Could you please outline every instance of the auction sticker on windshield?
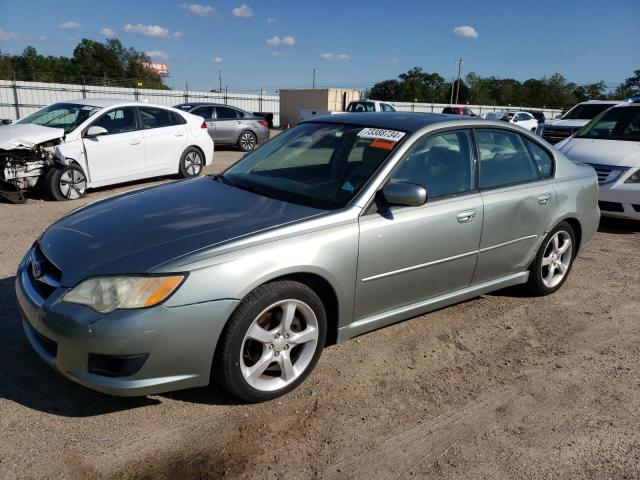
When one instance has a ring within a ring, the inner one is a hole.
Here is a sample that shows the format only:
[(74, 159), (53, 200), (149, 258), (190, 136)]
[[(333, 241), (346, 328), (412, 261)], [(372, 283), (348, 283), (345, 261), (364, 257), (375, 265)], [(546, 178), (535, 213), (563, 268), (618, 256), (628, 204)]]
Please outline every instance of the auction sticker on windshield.
[(405, 136), (405, 132), (384, 129), (374, 128), (366, 128), (357, 133), (358, 137), (367, 138), (387, 140), (393, 142), (397, 142)]

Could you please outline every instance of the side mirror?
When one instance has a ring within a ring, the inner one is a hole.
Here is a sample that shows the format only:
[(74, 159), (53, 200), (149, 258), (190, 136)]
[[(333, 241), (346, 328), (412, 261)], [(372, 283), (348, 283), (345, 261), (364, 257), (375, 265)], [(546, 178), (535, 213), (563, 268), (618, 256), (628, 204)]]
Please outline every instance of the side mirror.
[(423, 205), (427, 199), (427, 190), (422, 186), (410, 183), (397, 182), (399, 183), (388, 183), (382, 190), (382, 195), (386, 202), (392, 206), (404, 206), (415, 207)]
[(85, 132), (85, 137), (91, 138), (100, 136), (108, 134), (108, 132), (104, 127), (96, 126), (92, 126)]

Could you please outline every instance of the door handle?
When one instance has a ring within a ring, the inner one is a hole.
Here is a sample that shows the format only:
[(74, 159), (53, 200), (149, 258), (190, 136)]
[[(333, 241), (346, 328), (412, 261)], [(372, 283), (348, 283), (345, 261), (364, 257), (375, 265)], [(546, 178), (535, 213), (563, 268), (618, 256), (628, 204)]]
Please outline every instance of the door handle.
[(236, 121), (239, 126), (240, 124), (241, 126), (242, 122), (238, 120), (239, 121)]
[(460, 223), (469, 223), (473, 221), (477, 212), (474, 210), (466, 210), (468, 211), (464, 211), (457, 214), (457, 221)]
[(141, 143), (142, 141), (142, 139), (134, 139), (136, 140), (132, 140), (128, 143), (130, 143), (130, 145), (137, 145)]
[(184, 132), (178, 132), (180, 133), (175, 133), (174, 136), (178, 137), (182, 137), (184, 134)]
[(539, 196), (538, 197), (538, 203), (541, 205), (545, 205), (549, 204), (551, 199), (551, 195), (549, 194), (543, 194)]

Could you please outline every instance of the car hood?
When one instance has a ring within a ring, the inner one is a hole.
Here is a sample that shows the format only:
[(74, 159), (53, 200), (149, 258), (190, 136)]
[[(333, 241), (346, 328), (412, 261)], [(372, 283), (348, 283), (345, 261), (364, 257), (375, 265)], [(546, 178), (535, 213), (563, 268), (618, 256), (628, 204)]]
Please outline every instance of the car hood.
[(601, 165), (632, 167), (640, 167), (640, 142), (615, 140), (604, 140), (580, 138), (571, 138), (566, 140), (557, 148), (571, 160), (592, 164)]
[(133, 192), (97, 202), (73, 212), (50, 227), (39, 240), (41, 248), (49, 260), (62, 270), (62, 286), (72, 286), (89, 276), (113, 274), (144, 273), (173, 259), (243, 237), (321, 214), (326, 211), (268, 198), (227, 185), (206, 177)]
[(0, 149), (8, 150), (12, 149), (21, 148), (29, 149), (40, 143), (62, 138), (65, 134), (64, 129), (47, 127), (33, 124), (10, 124), (12, 125), (0, 126)]
[(587, 124), (591, 120), (583, 119), (569, 119), (565, 120), (561, 119), (556, 119), (554, 120), (546, 120), (543, 125), (549, 127), (554, 127), (575, 128), (579, 128)]

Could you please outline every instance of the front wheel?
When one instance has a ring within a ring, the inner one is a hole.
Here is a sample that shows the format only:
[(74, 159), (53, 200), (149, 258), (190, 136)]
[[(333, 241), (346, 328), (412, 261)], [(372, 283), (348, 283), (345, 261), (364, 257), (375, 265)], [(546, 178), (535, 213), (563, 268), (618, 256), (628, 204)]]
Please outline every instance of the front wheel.
[(83, 196), (86, 190), (87, 180), (83, 171), (75, 162), (63, 167), (51, 167), (47, 172), (44, 178), (44, 185), (45, 193), (49, 199), (58, 201), (78, 199)]
[(231, 317), (220, 340), (213, 366), (213, 374), (218, 381), (229, 393), (246, 402), (261, 402), (281, 396), (297, 387), (313, 369), (319, 358), (325, 341), (327, 320), (323, 304), (315, 292), (305, 285), (295, 281), (276, 281), (259, 287), (246, 297)]
[(559, 289), (566, 280), (571, 269), (577, 247), (573, 228), (566, 222), (560, 222), (545, 238), (530, 269), (530, 275), (528, 283), (528, 287), (531, 293), (541, 296), (550, 294)]
[(243, 131), (239, 137), (238, 142), (238, 147), (243, 151), (247, 152), (252, 150), (256, 148), (257, 144), (257, 137), (253, 132), (249, 131)]
[(190, 147), (185, 150), (180, 159), (179, 170), (179, 174), (181, 178), (186, 178), (199, 176), (203, 170), (205, 162), (203, 155), (196, 147)]

